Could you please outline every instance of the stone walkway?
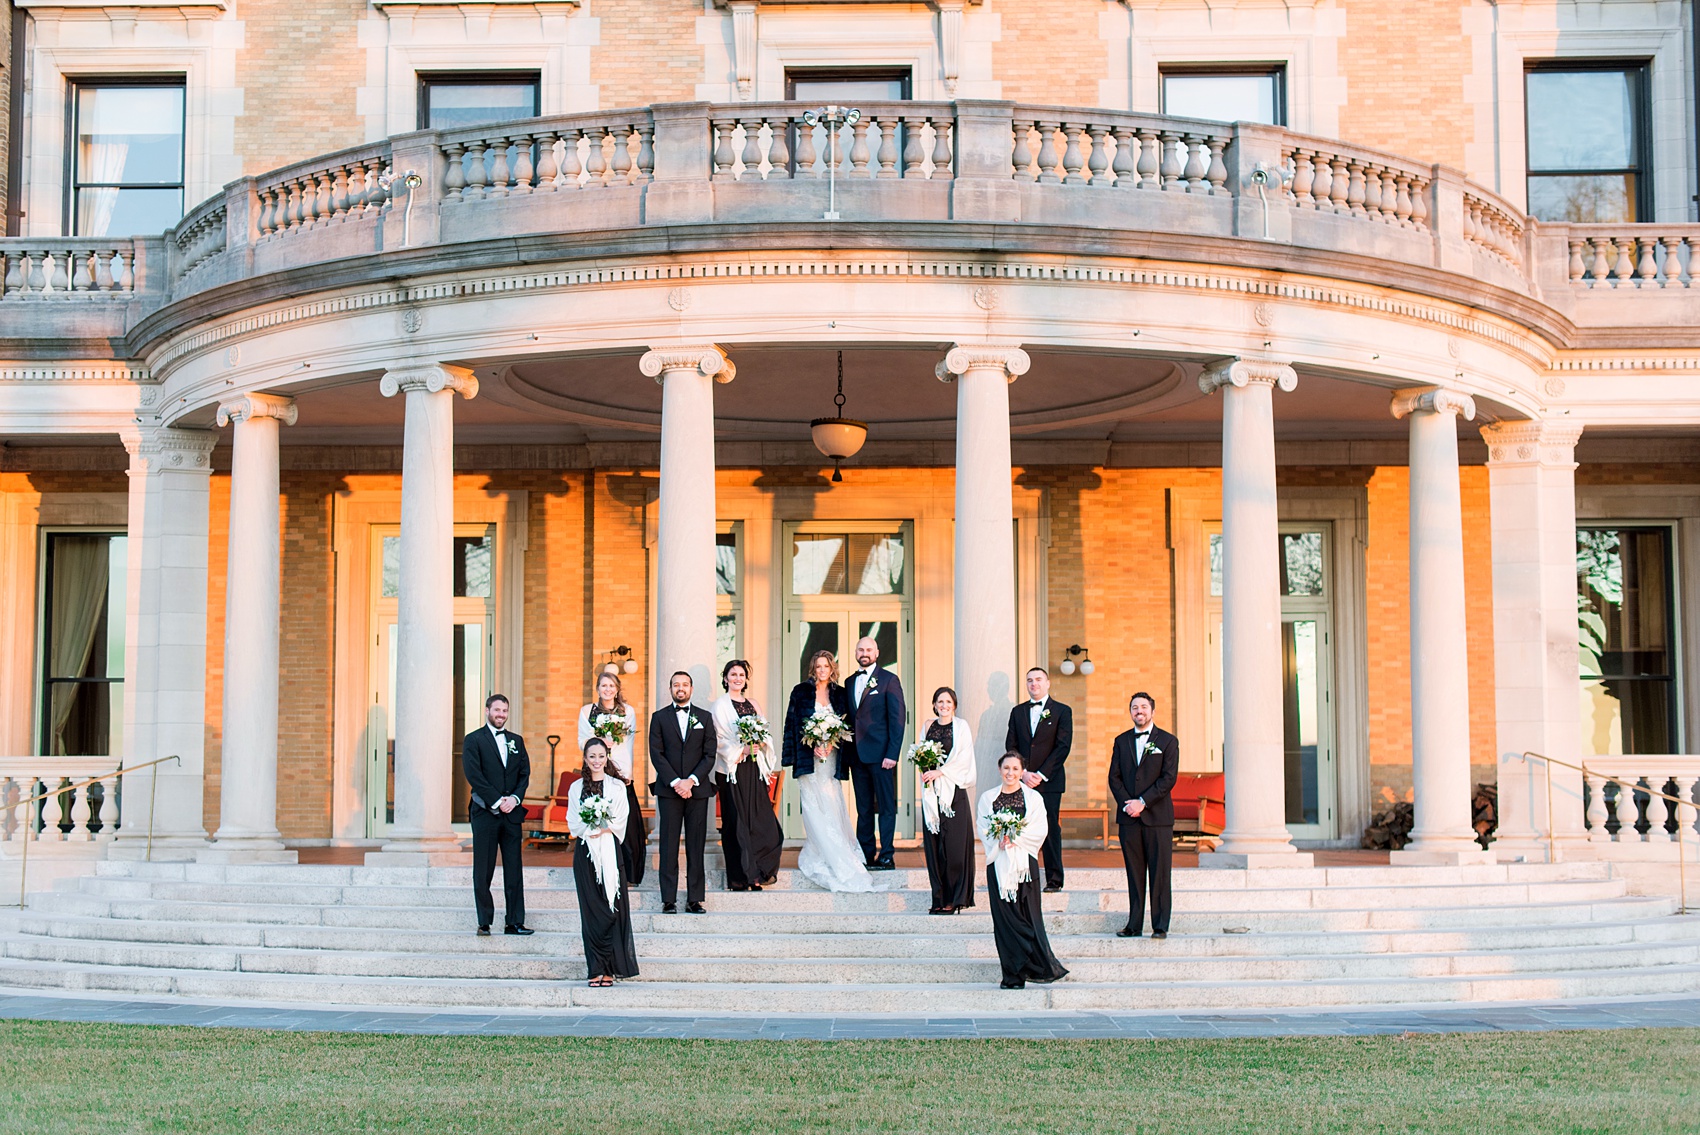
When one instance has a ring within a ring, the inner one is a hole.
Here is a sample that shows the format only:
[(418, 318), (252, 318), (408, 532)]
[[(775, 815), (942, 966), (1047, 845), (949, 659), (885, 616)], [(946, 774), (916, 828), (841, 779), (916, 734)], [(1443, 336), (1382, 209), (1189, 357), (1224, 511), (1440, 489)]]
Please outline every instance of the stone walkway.
[(1650, 998), (1603, 1002), (1486, 1004), (1452, 1007), (1380, 1007), (1319, 1012), (1171, 1013), (1063, 1013), (925, 1017), (897, 1015), (756, 1015), (685, 1016), (665, 1013), (394, 1011), (171, 1000), (115, 999), (0, 989), (0, 1019), (423, 1035), (606, 1036), (636, 1038), (771, 1040), (1022, 1038), (1043, 1039), (1119, 1039), (1377, 1035), (1419, 1033), (1585, 1030), (1645, 1027), (1700, 1027), (1700, 997)]

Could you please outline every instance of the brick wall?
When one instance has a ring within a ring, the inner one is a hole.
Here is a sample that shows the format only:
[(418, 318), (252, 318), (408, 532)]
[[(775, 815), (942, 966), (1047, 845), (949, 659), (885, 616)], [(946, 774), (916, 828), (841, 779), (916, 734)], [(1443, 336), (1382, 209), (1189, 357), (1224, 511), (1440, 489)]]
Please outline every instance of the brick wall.
[(282, 477), (280, 691), (278, 753), (278, 827), (286, 838), (324, 838), (331, 834), (334, 675), (335, 559), (332, 547), (332, 500), (340, 479), (326, 473), (286, 472)]
[(357, 41), (357, 27), (370, 8), (364, 0), (239, 0), (235, 13), (245, 24), (243, 46), (238, 55), (238, 81), (242, 86), (242, 114), (235, 122), (235, 149), (247, 174), (253, 174), (363, 142), (365, 122), (357, 112), (355, 89), (365, 80), (367, 53)]
[(993, 77), (1001, 83), (1001, 98), (1046, 104), (1097, 106), (1100, 102), (1099, 81), (1107, 76), (1107, 57), (1099, 35), (1099, 18), (1103, 3), (1078, 0), (988, 0), (987, 9), (1000, 17), (1001, 39), (993, 44)]
[(703, 79), (704, 53), (696, 38), (696, 19), (705, 12), (701, 0), (592, 0), (586, 11), (600, 20), (600, 43), (592, 52), (590, 81), (598, 85), (600, 106), (610, 109), (670, 101), (687, 101), (694, 98), (696, 84)]
[(1475, 141), (1475, 119), (1463, 99), (1464, 77), (1472, 72), (1471, 45), (1462, 31), (1462, 14), (1466, 0), (1346, 0), (1347, 33), (1339, 49), (1340, 68), (1346, 82), (1347, 99), (1339, 111), (1339, 137), (1357, 144), (1385, 149), (1425, 162), (1439, 162), (1463, 170), (1466, 144)]

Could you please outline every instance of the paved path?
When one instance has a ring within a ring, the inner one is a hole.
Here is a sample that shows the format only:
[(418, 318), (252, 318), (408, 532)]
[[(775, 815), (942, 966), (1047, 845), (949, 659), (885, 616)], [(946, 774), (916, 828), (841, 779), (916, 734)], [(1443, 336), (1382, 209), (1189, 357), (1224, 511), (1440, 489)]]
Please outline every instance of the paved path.
[(1292, 1036), (1354, 1036), (1417, 1033), (1577, 1030), (1643, 1027), (1700, 1027), (1700, 996), (1591, 1002), (1478, 1004), (1466, 1006), (1376, 1007), (1315, 1012), (1173, 1013), (1052, 1013), (961, 1016), (748, 1014), (709, 1016), (631, 1012), (481, 1012), (461, 1010), (387, 1011), (168, 999), (114, 999), (0, 988), (0, 1019), (428, 1035), (601, 1036), (692, 1039), (771, 1040), (1011, 1038), (1064, 1039), (1206, 1038)]

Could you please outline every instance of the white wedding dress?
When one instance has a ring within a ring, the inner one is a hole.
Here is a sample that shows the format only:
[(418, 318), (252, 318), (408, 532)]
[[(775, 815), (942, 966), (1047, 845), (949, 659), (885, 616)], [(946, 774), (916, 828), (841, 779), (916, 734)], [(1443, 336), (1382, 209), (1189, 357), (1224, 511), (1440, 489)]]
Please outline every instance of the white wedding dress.
[(805, 878), (823, 889), (836, 892), (869, 892), (886, 889), (875, 883), (866, 866), (843, 795), (842, 784), (836, 777), (838, 750), (834, 749), (824, 759), (817, 757), (812, 774), (795, 778), (806, 836), (798, 857), (798, 868)]

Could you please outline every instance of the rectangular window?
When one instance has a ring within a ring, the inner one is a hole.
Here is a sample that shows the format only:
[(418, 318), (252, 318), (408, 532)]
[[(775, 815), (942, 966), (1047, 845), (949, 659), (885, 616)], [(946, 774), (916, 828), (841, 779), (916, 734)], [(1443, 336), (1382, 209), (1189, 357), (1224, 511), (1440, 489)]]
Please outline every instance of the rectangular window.
[(835, 68), (791, 70), (786, 71), (786, 96), (788, 100), (820, 104), (853, 105), (865, 101), (902, 101), (912, 98), (910, 68)]
[(72, 235), (97, 237), (159, 234), (182, 218), (184, 210), (184, 170), (185, 92), (182, 78), (74, 80), (70, 90), (70, 227)]
[(1651, 182), (1648, 149), (1647, 69), (1645, 63), (1552, 63), (1535, 64), (1525, 74), (1528, 209), (1539, 221), (1599, 223), (1637, 222), (1652, 215)]
[(808, 534), (796, 535), (793, 542), (792, 591), (794, 595), (850, 594), (860, 595), (895, 595), (904, 593), (905, 540), (901, 533)]
[(420, 87), (418, 121), (420, 129), (447, 129), (535, 117), (540, 114), (540, 77), (536, 72), (422, 74), (419, 78)]
[(742, 521), (718, 523), (716, 537), (716, 676), (726, 663), (739, 656), (742, 648), (740, 627), (743, 597), (740, 591)]
[(107, 756), (122, 753), (122, 736), (127, 537), (123, 533), (49, 532), (45, 539), (41, 623), (43, 629), (40, 751), (45, 755)]
[(1675, 635), (1671, 529), (1664, 527), (1579, 527), (1577, 532), (1577, 558), (1580, 663), (1582, 682), (1583, 751), (1590, 755), (1661, 754), (1676, 752)]
[(1276, 64), (1228, 67), (1178, 66), (1165, 67), (1162, 72), (1162, 112), (1171, 115), (1229, 122), (1244, 121), (1274, 125), (1285, 125), (1284, 67)]

